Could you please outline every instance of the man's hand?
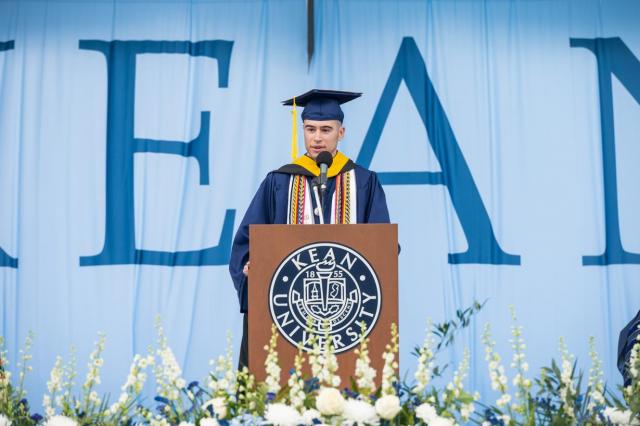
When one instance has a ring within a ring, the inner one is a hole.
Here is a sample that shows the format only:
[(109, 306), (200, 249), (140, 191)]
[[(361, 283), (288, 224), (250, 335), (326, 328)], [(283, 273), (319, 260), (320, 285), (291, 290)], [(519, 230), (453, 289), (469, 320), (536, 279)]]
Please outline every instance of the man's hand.
[(250, 263), (250, 261), (249, 261), (244, 265), (242, 273), (246, 276), (248, 276), (249, 269)]

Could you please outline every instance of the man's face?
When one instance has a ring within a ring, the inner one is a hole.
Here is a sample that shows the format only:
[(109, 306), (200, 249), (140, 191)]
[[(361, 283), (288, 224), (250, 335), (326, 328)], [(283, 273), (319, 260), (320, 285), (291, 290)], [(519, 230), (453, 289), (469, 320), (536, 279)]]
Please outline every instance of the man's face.
[(304, 134), (305, 148), (309, 157), (315, 160), (319, 153), (323, 151), (328, 151), (335, 157), (338, 142), (344, 135), (345, 129), (338, 120), (317, 121), (311, 120), (304, 120), (303, 124), (304, 130)]

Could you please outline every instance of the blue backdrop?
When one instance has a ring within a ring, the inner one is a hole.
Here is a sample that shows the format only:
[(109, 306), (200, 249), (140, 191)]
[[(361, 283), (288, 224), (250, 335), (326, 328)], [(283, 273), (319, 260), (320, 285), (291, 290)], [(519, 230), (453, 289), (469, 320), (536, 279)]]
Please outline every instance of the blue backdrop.
[(37, 406), (56, 355), (75, 344), (82, 367), (99, 330), (108, 336), (102, 391), (114, 393), (125, 379), (131, 357), (154, 342), (153, 317), (160, 312), (172, 346), (188, 380), (203, 378), (210, 359), (223, 352), (227, 329), (239, 344), (241, 319), (227, 266), (232, 235), (264, 174), (289, 160), (290, 112), (278, 102), (314, 87), (361, 91), (365, 96), (345, 106), (347, 133), (340, 149), (360, 164), (379, 172), (403, 249), (400, 258), (401, 370), (412, 373), (416, 361), (409, 352), (422, 341), (427, 316), (439, 322), (475, 299), (490, 302), (445, 357), (457, 363), (465, 346), (471, 348), (472, 364), (469, 386), (492, 400), (481, 341), (483, 322), (492, 322), (502, 358), (510, 358), (508, 305), (513, 304), (524, 327), (528, 358), (534, 371), (554, 356), (558, 338), (563, 335), (584, 368), (588, 367), (588, 336), (595, 336), (609, 384), (621, 381), (615, 367), (617, 333), (640, 307), (640, 167), (640, 31), (637, 23), (640, 7), (637, 1), (320, 1), (315, 4), (315, 55), (308, 65), (305, 1), (26, 1), (0, 1), (0, 328), (14, 362), (29, 329), (35, 331), (34, 372), (27, 377), (27, 387)]

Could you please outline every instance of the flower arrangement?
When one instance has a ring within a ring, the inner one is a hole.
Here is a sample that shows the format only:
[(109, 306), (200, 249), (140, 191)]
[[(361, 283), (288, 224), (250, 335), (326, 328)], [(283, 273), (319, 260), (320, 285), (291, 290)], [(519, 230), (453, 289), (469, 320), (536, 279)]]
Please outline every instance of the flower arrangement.
[[(147, 354), (134, 356), (127, 378), (117, 399), (112, 403), (98, 393), (106, 337), (100, 333), (89, 358), (87, 375), (80, 386), (76, 386), (76, 363), (73, 349), (67, 362), (58, 356), (50, 373), (43, 402), (43, 415), (32, 414), (23, 385), (25, 376), (31, 369), (29, 364), (33, 335), (29, 335), (20, 356), (18, 379), (14, 382), (6, 368), (8, 361), (0, 336), (0, 426), (35, 425), (57, 426), (146, 424), (150, 425), (207, 426), (270, 425), (276, 426), (321, 425), (414, 425), (447, 426), (466, 424), (513, 426), (546, 425), (640, 425), (640, 340), (634, 345), (628, 366), (632, 383), (620, 388), (620, 398), (607, 390), (593, 338), (589, 339), (591, 366), (583, 387), (583, 372), (577, 371), (576, 361), (561, 338), (559, 345), (559, 361), (542, 368), (538, 377), (531, 377), (525, 353), (524, 331), (512, 309), (511, 344), (513, 351), (508, 368), (496, 350), (490, 326), (486, 324), (482, 338), (491, 386), (497, 395), (492, 405), (481, 402), (479, 394), (464, 387), (469, 370), (469, 350), (465, 351), (446, 386), (437, 386), (449, 365), (437, 364), (438, 353), (453, 343), (455, 334), (467, 326), (483, 305), (475, 302), (470, 308), (457, 311), (455, 319), (439, 324), (428, 322), (426, 336), (421, 346), (414, 349), (418, 364), (411, 382), (398, 379), (398, 329), (392, 324), (389, 341), (383, 354), (383, 369), (379, 372), (372, 368), (367, 338), (361, 338), (357, 352), (356, 368), (350, 386), (343, 386), (337, 373), (338, 363), (330, 338), (311, 340), (312, 350), (306, 354), (299, 348), (285, 385), (281, 386), (282, 367), (276, 350), (278, 333), (273, 327), (265, 363), (266, 381), (258, 382), (248, 370), (234, 370), (230, 335), (225, 354), (210, 362), (211, 370), (203, 383), (185, 381), (159, 320), (156, 325), (158, 336), (157, 348)], [(141, 393), (151, 370), (158, 393), (151, 404), (144, 404)], [(304, 377), (303, 365), (309, 365), (310, 377)], [(377, 387), (375, 380), (379, 373), (381, 386)]]
[(9, 362), (7, 356), (7, 352), (4, 348), (4, 338), (0, 335), (0, 426), (8, 426), (14, 423), (27, 426), (36, 424), (43, 418), (39, 415), (29, 415), (30, 411), (24, 388), (24, 379), (27, 372), (31, 371), (31, 367), (28, 364), (31, 358), (30, 351), (33, 339), (33, 334), (29, 332), (24, 347), (20, 352), (19, 375), (17, 387), (13, 385), (11, 379), (11, 374), (7, 369)]

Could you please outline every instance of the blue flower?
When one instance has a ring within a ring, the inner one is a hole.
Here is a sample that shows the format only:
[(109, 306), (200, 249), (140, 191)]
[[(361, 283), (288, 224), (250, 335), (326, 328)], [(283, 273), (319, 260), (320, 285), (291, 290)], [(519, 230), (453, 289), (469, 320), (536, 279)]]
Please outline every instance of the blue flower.
[(166, 405), (170, 404), (170, 402), (167, 398), (160, 396), (156, 396), (154, 399), (155, 401), (160, 402)]
[(502, 419), (497, 417), (496, 415), (491, 409), (487, 408), (484, 413), (485, 418), (490, 424), (498, 426), (504, 426), (504, 423)]
[(347, 396), (351, 398), (356, 398), (360, 395), (358, 393), (350, 390), (351, 389), (345, 388), (344, 387), (344, 391)]
[(577, 396), (576, 401), (576, 406), (578, 409), (579, 410), (582, 404), (584, 399), (584, 395), (581, 394)]
[(401, 384), (397, 381), (394, 381), (392, 385), (394, 389), (397, 396), (400, 397), (405, 393), (402, 390)]
[(319, 389), (320, 385), (319, 384), (319, 379), (315, 377), (312, 378), (304, 382), (304, 392), (309, 393)]
[(248, 414), (243, 414), (243, 415), (236, 417), (229, 422), (229, 426), (260, 426), (264, 424), (264, 419)]

